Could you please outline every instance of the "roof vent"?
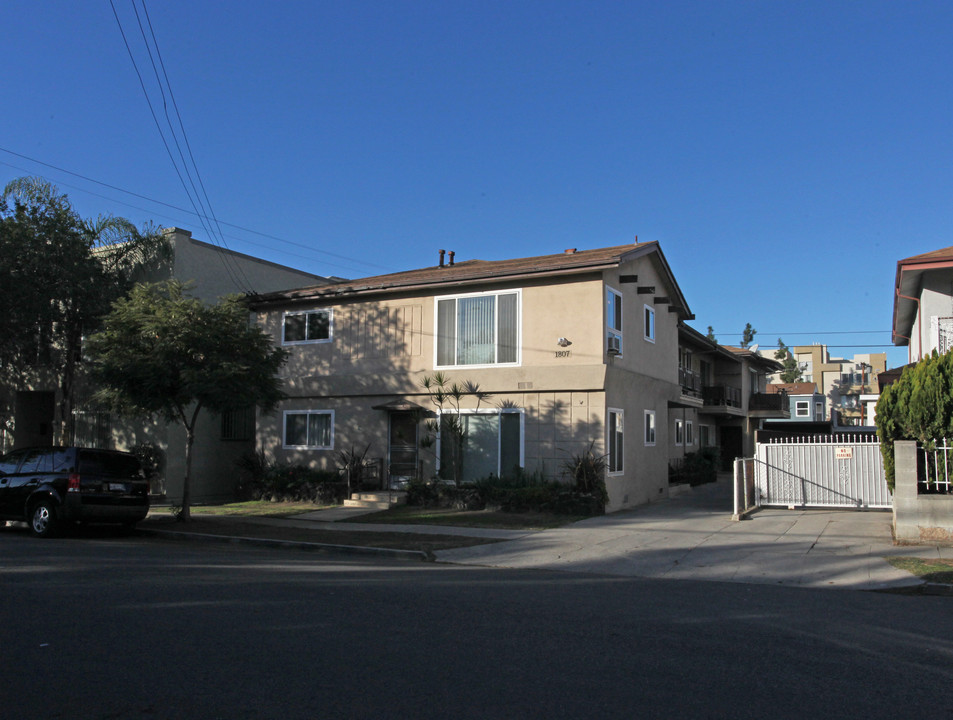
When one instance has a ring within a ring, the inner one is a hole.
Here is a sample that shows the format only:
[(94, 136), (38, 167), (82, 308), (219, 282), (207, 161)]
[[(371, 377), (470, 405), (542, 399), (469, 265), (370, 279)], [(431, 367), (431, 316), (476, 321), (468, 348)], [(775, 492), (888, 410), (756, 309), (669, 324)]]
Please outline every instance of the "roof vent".
[(439, 267), (444, 267), (445, 257), (445, 250), (443, 249), (439, 249)]
[(568, 255), (574, 254), (578, 251), (576, 248), (569, 248), (564, 251), (564, 254), (570, 254)]

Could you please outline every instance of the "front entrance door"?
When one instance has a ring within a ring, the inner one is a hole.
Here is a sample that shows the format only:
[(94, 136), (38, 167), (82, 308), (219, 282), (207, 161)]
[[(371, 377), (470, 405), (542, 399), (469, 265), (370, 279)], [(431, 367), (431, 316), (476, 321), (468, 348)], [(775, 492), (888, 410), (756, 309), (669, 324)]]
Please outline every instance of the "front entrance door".
[(418, 422), (416, 413), (400, 411), (390, 413), (389, 445), (388, 456), (388, 488), (393, 489), (402, 489), (409, 480), (416, 478), (418, 471)]

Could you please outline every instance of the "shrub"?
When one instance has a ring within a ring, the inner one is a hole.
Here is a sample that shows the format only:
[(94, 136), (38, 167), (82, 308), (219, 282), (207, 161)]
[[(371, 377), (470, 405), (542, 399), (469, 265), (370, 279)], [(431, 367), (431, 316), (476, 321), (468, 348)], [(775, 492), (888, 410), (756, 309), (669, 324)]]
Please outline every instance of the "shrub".
[(312, 469), (299, 464), (280, 463), (269, 460), (264, 452), (260, 450), (240, 457), (236, 464), (240, 471), (239, 492), (241, 498), (254, 500), (268, 500), (273, 502), (290, 501), (301, 501), (320, 502), (324, 504), (339, 504), (347, 494), (347, 483), (341, 481), (339, 473), (335, 470)]
[(593, 451), (594, 442), (590, 442), (589, 447), (583, 452), (572, 455), (563, 464), (563, 469), (573, 482), (576, 491), (581, 494), (594, 496), (600, 503), (603, 508), (608, 501), (608, 495), (605, 482), (605, 475), (607, 467), (606, 455), (596, 456)]
[(689, 453), (680, 461), (669, 466), (669, 479), (671, 483), (688, 483), (693, 486), (706, 483), (715, 482), (717, 478), (717, 471), (720, 461), (720, 454), (717, 448), (704, 448), (696, 452)]
[(893, 492), (895, 480), (894, 440), (918, 440), (929, 450), (936, 439), (953, 437), (953, 354), (938, 355), (934, 353), (913, 366), (904, 369), (899, 379), (883, 390), (876, 406), (876, 422), (888, 487)]

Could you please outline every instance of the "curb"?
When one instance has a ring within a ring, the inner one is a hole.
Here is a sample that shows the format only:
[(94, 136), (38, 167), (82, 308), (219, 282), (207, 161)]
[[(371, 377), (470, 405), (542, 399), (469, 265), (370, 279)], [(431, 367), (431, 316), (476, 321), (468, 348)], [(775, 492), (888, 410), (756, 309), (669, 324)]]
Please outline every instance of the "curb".
[(160, 530), (148, 528), (137, 528), (136, 533), (170, 540), (187, 541), (197, 541), (238, 544), (248, 544), (263, 547), (304, 550), (317, 553), (336, 554), (374, 555), (402, 559), (425, 561), (433, 561), (434, 557), (427, 552), (410, 550), (316, 543), (235, 536)]

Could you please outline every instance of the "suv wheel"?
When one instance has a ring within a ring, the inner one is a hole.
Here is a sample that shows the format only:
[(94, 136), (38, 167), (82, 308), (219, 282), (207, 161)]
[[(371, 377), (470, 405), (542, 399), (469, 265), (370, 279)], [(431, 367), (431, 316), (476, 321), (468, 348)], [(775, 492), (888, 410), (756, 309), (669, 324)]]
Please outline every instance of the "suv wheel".
[(34, 506), (30, 518), (30, 528), (34, 535), (41, 538), (50, 537), (55, 534), (57, 521), (55, 508), (52, 502), (48, 500), (42, 500)]

